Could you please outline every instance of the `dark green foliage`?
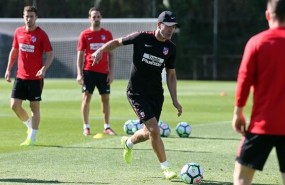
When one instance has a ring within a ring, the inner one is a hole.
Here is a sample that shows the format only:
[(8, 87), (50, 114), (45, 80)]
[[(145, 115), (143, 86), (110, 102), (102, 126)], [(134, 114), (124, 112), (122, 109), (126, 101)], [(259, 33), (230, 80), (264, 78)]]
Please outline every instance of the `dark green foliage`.
[[(173, 39), (176, 44), (178, 49), (177, 58), (177, 71), (179, 79), (213, 79), (213, 38), (213, 8), (214, 0), (168, 0), (170, 5), (169, 9), (175, 12), (181, 25), (181, 29), (174, 35)], [(237, 71), (244, 46), (249, 38), (253, 35), (267, 28), (267, 24), (264, 14), (266, 6), (266, 0), (251, 1), (245, 0), (217, 0), (218, 4), (218, 14), (217, 55), (217, 80), (235, 80)], [(95, 5), (96, 0), (26, 0), (9, 0), (4, 1), (0, 1), (0, 17), (12, 17), (17, 18), (22, 17), (22, 10), (25, 5), (31, 5), (35, 1), (39, 10), (39, 17), (44, 18), (87, 18), (89, 8)], [(167, 9), (164, 5), (162, 0), (101, 0), (100, 7), (104, 18), (152, 18), (157, 17), (160, 12)]]

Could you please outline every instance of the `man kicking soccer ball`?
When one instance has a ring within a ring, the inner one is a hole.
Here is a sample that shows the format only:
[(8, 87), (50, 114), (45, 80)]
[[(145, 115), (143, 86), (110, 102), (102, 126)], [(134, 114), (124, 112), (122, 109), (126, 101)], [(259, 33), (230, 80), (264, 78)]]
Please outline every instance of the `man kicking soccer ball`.
[(127, 164), (131, 163), (132, 159), (132, 149), (135, 144), (145, 141), (149, 139), (152, 147), (157, 156), (164, 174), (167, 179), (173, 179), (178, 175), (170, 169), (166, 156), (163, 142), (161, 139), (158, 123), (161, 113), (164, 100), (161, 74), (164, 67), (166, 71), (166, 79), (169, 92), (174, 106), (178, 111), (178, 116), (182, 115), (182, 107), (179, 103), (177, 97), (177, 82), (175, 66), (176, 48), (175, 44), (170, 40), (177, 26), (179, 26), (173, 13), (169, 11), (163, 11), (158, 18), (157, 29), (154, 31), (136, 32), (121, 38), (112, 40), (108, 42), (92, 54), (93, 58), (93, 64), (98, 63), (102, 57), (102, 53), (112, 50), (123, 45), (133, 44), (133, 64), (131, 68), (131, 75), (127, 89), (127, 97), (131, 106), (141, 121), (145, 126), (129, 138), (124, 136), (121, 140), (124, 147), (124, 159)]

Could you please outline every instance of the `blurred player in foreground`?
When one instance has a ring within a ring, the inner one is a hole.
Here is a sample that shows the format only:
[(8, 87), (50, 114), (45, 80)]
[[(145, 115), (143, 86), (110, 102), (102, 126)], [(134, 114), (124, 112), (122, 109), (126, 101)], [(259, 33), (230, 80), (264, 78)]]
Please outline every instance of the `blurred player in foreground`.
[[(276, 150), (283, 183), (285, 185), (285, 118), (284, 114), (285, 108), (285, 77), (284, 73), (285, 65), (285, 0), (268, 0), (267, 7), (265, 14), (269, 25), (269, 29), (254, 36), (249, 40), (245, 48), (238, 75), (236, 95), (236, 104), (233, 117), (232, 125), (235, 130), (243, 135), (240, 146), (238, 149), (234, 173), (234, 185), (247, 185), (251, 184), (255, 170), (262, 170), (267, 159), (273, 148), (277, 149)], [(251, 87), (253, 87), (253, 104), (250, 122), (248, 128), (243, 112), (245, 106), (250, 92)]]
[(115, 135), (115, 132), (111, 129), (110, 124), (110, 102), (109, 104), (110, 85), (113, 80), (113, 52), (105, 52), (99, 64), (92, 65), (93, 60), (91, 54), (99, 48), (105, 43), (113, 39), (111, 32), (101, 27), (101, 21), (102, 17), (100, 11), (93, 6), (89, 11), (89, 15), (90, 27), (81, 32), (78, 43), (77, 50), (77, 81), (82, 87), (82, 91), (83, 95), (82, 98), (81, 111), (83, 122), (83, 133), (85, 136), (90, 135), (90, 124), (89, 120), (90, 104), (93, 92), (96, 86), (98, 90), (101, 97), (102, 107), (102, 111), (104, 115), (104, 134)]
[(127, 137), (122, 137), (121, 142), (124, 147), (124, 159), (126, 163), (131, 163), (132, 157), (132, 149), (135, 144), (149, 140), (152, 147), (160, 163), (162, 169), (166, 178), (169, 179), (175, 178), (177, 175), (169, 166), (166, 156), (163, 142), (160, 136), (160, 131), (158, 126), (158, 122), (161, 114), (164, 99), (161, 74), (163, 69), (166, 68), (166, 79), (169, 92), (174, 106), (178, 112), (178, 116), (180, 116), (182, 112), (182, 108), (177, 99), (177, 82), (175, 66), (176, 50), (176, 45), (170, 40), (177, 26), (179, 26), (173, 13), (169, 11), (163, 11), (158, 18), (157, 28), (155, 31), (141, 32), (136, 32), (121, 38), (112, 40), (101, 47), (93, 54), (95, 64), (99, 62), (102, 56), (103, 52), (115, 50), (114, 49), (124, 45), (133, 45), (133, 63), (131, 69), (131, 75), (127, 89), (127, 97), (131, 106), (139, 118), (144, 124), (144, 127), (129, 138)]
[[(54, 57), (51, 44), (47, 35), (41, 28), (36, 25), (37, 13), (37, 8), (30, 6), (24, 7), (23, 15), (25, 26), (18, 27), (14, 34), (14, 38), (12, 48), (10, 52), (5, 77), (6, 81), (11, 82), (11, 71), (14, 65), (16, 59), (18, 56), (18, 68), (16, 77), (12, 91), (11, 100), (11, 107), (17, 116), (28, 128), (28, 135), (26, 140), (20, 145), (34, 145), (36, 141), (36, 135), (38, 131), (40, 122), (40, 104), (44, 81), (45, 74), (52, 62)], [(30, 119), (27, 112), (22, 106), (23, 100), (29, 100), (32, 114)], [(46, 54), (45, 62), (43, 62), (43, 54)]]

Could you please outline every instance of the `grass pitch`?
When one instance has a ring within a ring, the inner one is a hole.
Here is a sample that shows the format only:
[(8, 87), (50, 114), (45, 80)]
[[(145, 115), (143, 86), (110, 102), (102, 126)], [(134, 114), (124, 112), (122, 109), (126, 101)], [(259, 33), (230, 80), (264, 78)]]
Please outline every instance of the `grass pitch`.
[[(127, 81), (121, 80), (114, 80), (111, 91), (111, 126), (117, 132), (117, 136), (104, 136), (99, 139), (93, 139), (94, 135), (103, 131), (103, 122), (97, 90), (93, 96), (90, 118), (92, 135), (88, 137), (82, 136), (82, 126), (80, 113), (81, 95), (80, 87), (74, 79), (46, 79), (41, 106), (42, 119), (37, 139), (37, 146), (31, 147), (20, 147), (19, 145), (26, 137), (26, 129), (16, 117), (9, 107), (12, 84), (5, 83), (3, 78), (0, 82), (1, 95), (0, 100), (0, 184), (16, 185), (21, 184), (77, 184), (81, 185), (90, 184), (104, 185), (108, 184), (119, 185), (135, 184), (139, 185), (184, 184), (180, 178), (169, 181), (163, 178), (159, 163), (148, 142), (135, 145), (133, 163), (129, 165), (125, 164), (122, 158), (122, 148), (120, 144), (120, 139), (124, 134), (123, 125), (126, 120), (136, 118), (128, 103), (125, 93)], [(178, 92), (179, 100), (183, 107), (183, 113), (181, 117), (177, 117), (177, 113), (171, 102), (166, 86), (165, 90), (165, 101), (161, 119), (171, 125), (172, 131), (169, 138), (163, 138), (168, 159), (173, 169), (179, 172), (184, 164), (188, 162), (198, 162), (205, 171), (203, 184), (231, 185), (236, 150), (239, 144), (240, 136), (232, 130), (231, 123), (234, 100), (235, 82), (178, 81)], [(263, 172), (257, 172), (254, 178), (253, 184), (263, 185), (282, 184), (276, 157), (274, 150), (267, 162)], [(191, 124), (193, 130), (189, 138), (178, 138), (175, 133), (175, 125), (181, 121), (185, 121)], [(247, 116), (249, 116), (250, 101), (247, 110)], [(28, 102), (24, 102), (24, 106), (28, 108)]]

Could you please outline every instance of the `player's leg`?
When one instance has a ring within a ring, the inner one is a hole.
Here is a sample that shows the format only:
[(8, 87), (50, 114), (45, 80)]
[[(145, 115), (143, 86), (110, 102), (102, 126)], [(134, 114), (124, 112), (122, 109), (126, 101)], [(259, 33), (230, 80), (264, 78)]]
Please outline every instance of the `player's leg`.
[(276, 151), (279, 164), (279, 167), (281, 172), (281, 176), (283, 183), (283, 185), (285, 185), (285, 157), (284, 159), (285, 153), (285, 136), (276, 136), (278, 139), (278, 141), (276, 145)]
[[(107, 123), (107, 125), (110, 121), (110, 109), (109, 98), (109, 94), (102, 94), (101, 97), (101, 106), (104, 119), (105, 123)], [(106, 129), (105, 127), (104, 129)]]
[(111, 128), (110, 123), (110, 104), (109, 99), (110, 95), (108, 94), (101, 94), (101, 101), (102, 111), (104, 119), (104, 133), (107, 134), (112, 135), (116, 135), (115, 131)]
[(84, 69), (83, 74), (83, 76), (84, 82), (82, 86), (82, 93), (81, 112), (82, 119), (83, 123), (83, 133), (85, 136), (90, 135), (90, 124), (89, 120), (90, 106), (91, 99), (95, 88), (96, 83), (96, 79), (94, 75), (94, 72), (90, 71), (85, 71)]
[(166, 157), (164, 145), (162, 141), (160, 136), (160, 132), (157, 121), (155, 117), (153, 117), (145, 122), (145, 126), (147, 130), (148, 130), (150, 143), (160, 162), (161, 163), (165, 161), (166, 161)]
[(28, 133), (31, 128), (31, 119), (30, 119), (28, 114), (22, 106), (22, 102), (27, 99), (27, 94), (26, 81), (21, 79), (16, 78), (13, 85), (13, 88), (11, 96), (10, 105), (11, 108), (15, 113), (20, 120), (27, 126), (28, 130)]
[(269, 155), (275, 144), (275, 137), (270, 135), (261, 135), (247, 132), (241, 141), (240, 146), (238, 149), (235, 165), (233, 177), (234, 185), (246, 185), (251, 184), (254, 174), (256, 170), (262, 171), (262, 170), (267, 159)]
[(32, 127), (29, 133), (27, 138), (21, 145), (27, 146), (34, 145), (36, 141), (36, 136), (38, 132), (40, 121), (40, 104), (42, 91), (44, 82), (42, 78), (41, 80), (31, 80), (27, 81), (27, 85), (28, 89), (27, 99), (30, 101), (30, 105), (32, 122)]
[(89, 92), (84, 92), (82, 95), (81, 112), (83, 123), (83, 133), (85, 136), (90, 135), (90, 130), (89, 119), (90, 107), (90, 103), (92, 98), (92, 94), (87, 93)]
[(22, 106), (22, 102), (23, 100), (12, 98), (11, 99), (11, 107), (13, 111), (14, 111), (17, 116), (23, 123), (27, 128), (27, 133), (28, 135), (32, 127), (32, 120), (30, 119), (28, 114)]
[(131, 142), (133, 145), (137, 144), (141, 142), (143, 142), (149, 139), (149, 132), (146, 126), (144, 125), (142, 129), (140, 129), (137, 131), (129, 138)]
[(176, 172), (172, 171), (172, 170), (169, 166), (169, 164), (166, 158), (165, 147), (164, 149), (164, 144), (160, 136), (160, 130), (158, 126), (158, 122), (156, 118), (154, 117), (145, 122), (145, 127), (147, 128), (149, 135), (149, 139), (152, 147), (159, 161), (164, 174), (166, 179), (172, 179), (176, 177), (177, 176)]
[(40, 122), (40, 101), (30, 101), (30, 106), (32, 114), (32, 129), (30, 130), (26, 139), (22, 144), (21, 142), (21, 146), (31, 146), (35, 144), (36, 140), (36, 135), (37, 135)]
[(252, 181), (254, 174), (255, 170), (251, 168), (249, 168), (240, 164), (240, 163), (236, 161), (235, 163), (234, 176), (233, 174), (234, 181), (234, 185), (250, 185)]
[(165, 151), (164, 144), (160, 136), (160, 131), (158, 126), (157, 119), (153, 117), (144, 123), (144, 128), (139, 130), (132, 135), (129, 139), (125, 139), (126, 144), (125, 144), (127, 149), (124, 150), (126, 151), (125, 160), (128, 163), (131, 158), (131, 154), (127, 155), (127, 154), (132, 152), (131, 150), (134, 144), (136, 144), (145, 141), (149, 139), (152, 147), (161, 165), (161, 167), (166, 178), (169, 179), (175, 178), (178, 175), (173, 171), (172, 171), (167, 160), (166, 159), (166, 155)]
[[(129, 138), (125, 136), (121, 138), (121, 144), (123, 145), (124, 149), (123, 157), (125, 162), (128, 164), (130, 164), (132, 160), (132, 151), (134, 144), (136, 144), (145, 141), (149, 139), (149, 134), (147, 128), (144, 126), (143, 128), (137, 131)], [(144, 110), (147, 105), (146, 104), (147, 102), (142, 99), (141, 95), (137, 93), (134, 93), (130, 91), (127, 92), (127, 97), (130, 104), (136, 114), (139, 118), (141, 121), (142, 119), (140, 112), (144, 113), (144, 115), (149, 115), (149, 113)], [(154, 117), (152, 116), (150, 116), (150, 117)]]
[(128, 91), (127, 96), (130, 104), (137, 115), (144, 123), (144, 128), (134, 133), (134, 135), (129, 138), (123, 137), (121, 141), (125, 148), (124, 153), (124, 158), (127, 163), (131, 161), (130, 160), (132, 155), (132, 148), (134, 144), (145, 141), (149, 139), (152, 147), (157, 156), (159, 160), (165, 176), (168, 179), (172, 179), (178, 175), (170, 169), (168, 161), (166, 160), (166, 156), (163, 142), (160, 136), (160, 131), (158, 126), (158, 122), (161, 112), (164, 99), (163, 95), (150, 96), (142, 95)]
[(104, 122), (104, 133), (107, 134), (112, 135), (116, 135), (116, 133), (112, 129), (110, 125), (110, 86), (107, 79), (108, 75), (106, 74), (99, 73), (95, 73), (97, 81), (97, 83), (96, 85), (101, 96), (101, 109), (103, 114)]
[(38, 130), (40, 122), (40, 101), (31, 101), (30, 104), (30, 106), (32, 114), (32, 129), (37, 130)]
[(130, 164), (132, 161), (132, 150), (134, 145), (145, 141), (149, 139), (149, 134), (147, 128), (144, 126), (143, 128), (135, 132), (132, 136), (128, 138), (127, 136), (123, 136), (121, 139), (121, 144), (123, 145), (124, 149), (124, 155), (123, 153), (124, 161), (128, 164)]
[(12, 109), (20, 120), (23, 121), (23, 122), (28, 120), (29, 118), (28, 114), (22, 106), (22, 104), (23, 100), (15, 98), (11, 98), (10, 105)]

